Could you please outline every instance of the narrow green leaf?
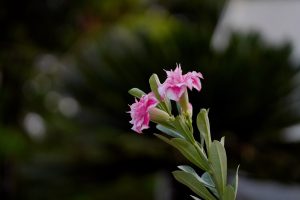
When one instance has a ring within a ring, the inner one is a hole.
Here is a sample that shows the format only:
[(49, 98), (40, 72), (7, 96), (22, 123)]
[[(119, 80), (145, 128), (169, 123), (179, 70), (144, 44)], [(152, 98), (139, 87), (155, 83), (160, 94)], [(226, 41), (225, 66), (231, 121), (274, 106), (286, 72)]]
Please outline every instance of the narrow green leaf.
[(149, 80), (150, 87), (155, 96), (160, 103), (161, 108), (165, 111), (168, 112), (171, 116), (171, 104), (169, 99), (167, 97), (163, 102), (160, 95), (158, 91), (158, 88), (161, 84), (159, 79), (157, 75), (158, 74), (152, 74)]
[(215, 186), (211, 177), (209, 173), (207, 172), (206, 172), (202, 174), (201, 178), (206, 182), (212, 186)]
[(238, 166), (236, 172), (234, 183), (233, 185), (234, 189), (234, 193), (235, 197), (236, 198), (238, 187), (238, 179), (239, 165)]
[(187, 165), (181, 165), (176, 167), (178, 167), (178, 168), (184, 171), (192, 174), (198, 176), (195, 170), (191, 167)]
[(160, 95), (158, 91), (158, 87), (160, 84), (160, 82), (158, 76), (156, 74), (152, 74), (149, 80), (150, 87), (152, 91), (158, 100), (161, 101), (161, 99)]
[(199, 176), (195, 170), (191, 167), (187, 165), (180, 165), (182, 166), (178, 166), (178, 168), (193, 175), (196, 179), (202, 183), (207, 187), (211, 187), (214, 188), (214, 186), (213, 182), (207, 182)]
[(206, 172), (202, 174), (201, 179), (206, 183), (207, 183), (206, 187), (208, 187), (211, 192), (217, 197), (219, 197), (219, 195), (215, 187), (215, 185), (209, 173), (207, 172)]
[(141, 90), (137, 88), (133, 88), (129, 90), (128, 93), (135, 97), (140, 98), (144, 95), (147, 93), (145, 93)]
[(208, 111), (205, 109), (201, 109), (197, 116), (197, 126), (200, 133), (201, 138), (204, 138), (206, 146), (207, 152), (210, 149), (211, 143), (210, 122), (209, 124)]
[(224, 147), (220, 142), (215, 140), (211, 145), (211, 147), (208, 153), (209, 153), (209, 161), (211, 164), (212, 173), (214, 182), (219, 193), (222, 197), (223, 192), (224, 192), (227, 181), (227, 161), (226, 152)]
[(165, 105), (170, 115), (173, 113), (171, 113), (172, 111), (172, 107), (171, 102), (169, 98), (165, 97), (164, 102)]
[(199, 154), (193, 145), (185, 140), (186, 139), (178, 138), (168, 139), (167, 137), (157, 134), (153, 134), (157, 137), (167, 143), (171, 145), (180, 151), (182, 155), (188, 159), (191, 162), (197, 166), (201, 169), (207, 171), (209, 168), (208, 160), (204, 154)]
[(172, 145), (179, 150), (182, 154), (184, 156), (191, 162), (203, 170), (206, 171), (210, 168), (209, 167), (208, 161), (206, 157), (203, 152), (198, 152), (194, 146), (190, 143), (184, 139), (178, 138), (173, 138), (175, 139), (171, 139), (171, 145)]
[(201, 199), (196, 197), (192, 195), (189, 195), (195, 200), (201, 200)]
[(187, 172), (176, 170), (178, 171), (174, 171), (173, 174), (176, 180), (190, 188), (190, 189), (202, 198), (206, 199), (207, 200), (216, 200), (214, 196), (206, 189), (204, 185), (200, 182), (191, 174)]
[(181, 109), (182, 110), (180, 105), (179, 102), (176, 102), (176, 107), (179, 114), (181, 113)]
[(220, 141), (220, 142), (224, 147), (225, 143), (225, 136), (223, 136)]
[(159, 134), (153, 134), (160, 139), (168, 144), (173, 146), (172, 142), (171, 141), (171, 140), (166, 137)]
[(230, 185), (227, 185), (225, 189), (224, 193), (222, 197), (223, 200), (235, 200), (234, 188)]
[(182, 115), (178, 115), (172, 123), (172, 124), (176, 130), (182, 134), (180, 135), (183, 135), (188, 141), (192, 142), (196, 141), (195, 140), (193, 136), (193, 134), (189, 129), (186, 123), (185, 124), (185, 120), (183, 116)]
[(178, 121), (181, 120), (180, 116), (176, 116), (174, 120), (174, 121), (171, 122), (171, 123), (177, 131), (181, 133), (181, 134), (185, 136), (186, 139), (188, 134), (187, 132), (186, 134), (186, 132), (181, 125), (182, 124)]
[(181, 134), (174, 130), (171, 130), (173, 129), (167, 127), (160, 124), (159, 123), (156, 127), (157, 129), (168, 135), (172, 137), (175, 137), (184, 138)]

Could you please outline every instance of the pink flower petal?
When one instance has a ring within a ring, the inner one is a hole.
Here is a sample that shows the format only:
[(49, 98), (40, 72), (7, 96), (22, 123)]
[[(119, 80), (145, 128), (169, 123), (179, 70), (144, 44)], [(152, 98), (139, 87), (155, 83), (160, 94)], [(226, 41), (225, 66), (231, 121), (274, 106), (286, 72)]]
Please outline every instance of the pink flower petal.
[(129, 112), (132, 119), (130, 122), (133, 125), (132, 130), (133, 130), (139, 133), (142, 133), (142, 130), (145, 129), (149, 128), (150, 117), (149, 110), (151, 108), (155, 107), (158, 103), (158, 102), (153, 93), (149, 93), (149, 94), (142, 96), (139, 101), (137, 100), (131, 105), (130, 106), (130, 110)]
[(200, 78), (203, 79), (203, 77), (201, 73), (193, 71), (194, 72), (188, 72), (188, 73), (184, 75), (185, 81), (187, 85), (187, 86), (191, 91), (192, 89), (193, 88), (194, 88), (199, 91), (200, 91), (202, 87), (201, 85)]
[(200, 79), (203, 78), (202, 74), (198, 72), (192, 71), (194, 72), (188, 72), (188, 73), (184, 75), (182, 74), (182, 70), (180, 65), (177, 65), (174, 71), (173, 70), (167, 71), (166, 70), (167, 76), (167, 78), (164, 83), (159, 86), (158, 91), (162, 98), (167, 97), (172, 100), (178, 101), (187, 88), (191, 90), (194, 88), (199, 91), (201, 90), (201, 84)]

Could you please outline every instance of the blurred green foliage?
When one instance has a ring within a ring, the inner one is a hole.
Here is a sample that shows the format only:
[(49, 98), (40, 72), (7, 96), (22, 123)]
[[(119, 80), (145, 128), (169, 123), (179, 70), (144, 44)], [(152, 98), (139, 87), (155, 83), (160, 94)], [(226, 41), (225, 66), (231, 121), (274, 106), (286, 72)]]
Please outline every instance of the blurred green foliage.
[[(300, 164), (297, 158), (298, 144), (288, 145), (282, 142), (280, 136), (282, 129), (299, 122), (299, 116), (293, 104), (289, 103), (289, 97), (296, 87), (294, 80), (299, 68), (289, 62), (290, 46), (272, 47), (264, 45), (258, 35), (252, 34), (244, 36), (234, 35), (227, 50), (219, 53), (211, 49), (210, 41), (224, 2), (218, 0), (188, 1), (178, 0), (174, 1), (166, 0), (146, 1), (138, 0), (114, 1), (106, 0), (101, 1), (91, 0), (83, 1), (33, 0), (22, 2), (13, 0), (0, 2), (0, 173), (1, 199), (107, 199), (160, 199), (155, 194), (162, 178), (161, 173), (175, 168), (176, 164), (186, 161), (169, 147), (148, 134), (140, 136), (130, 132), (128, 106), (134, 100), (126, 92), (133, 87), (138, 87), (145, 91), (149, 92), (148, 79), (152, 73), (157, 73), (162, 80), (166, 77), (163, 69), (173, 68), (176, 63), (181, 63), (184, 71), (193, 70), (200, 71), (204, 74), (203, 89), (201, 93), (191, 92), (191, 99), (196, 113), (201, 107), (210, 108), (210, 116), (214, 137), (227, 136), (230, 164), (234, 166), (241, 162), (241, 169), (261, 178), (274, 178), (287, 181), (300, 181), (300, 174), (298, 170)], [(171, 188), (172, 199), (187, 198), (182, 193), (183, 188), (172, 182), (163, 187), (162, 197)], [(273, 165), (272, 169), (266, 169), (266, 164)], [(151, 129), (146, 133), (153, 133), (156, 129)], [(166, 180), (174, 180), (167, 176)]]

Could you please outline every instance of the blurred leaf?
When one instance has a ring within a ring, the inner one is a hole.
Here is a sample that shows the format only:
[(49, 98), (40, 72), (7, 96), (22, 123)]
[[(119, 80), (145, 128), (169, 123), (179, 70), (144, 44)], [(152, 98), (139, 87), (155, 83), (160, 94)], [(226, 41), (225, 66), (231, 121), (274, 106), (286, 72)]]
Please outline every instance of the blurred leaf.
[(238, 188), (238, 177), (239, 179), (238, 175), (239, 169), (239, 164), (236, 170), (236, 173), (233, 186), (234, 190), (234, 195), (236, 199)]
[(203, 184), (204, 183), (199, 182), (193, 175), (187, 172), (177, 170), (179, 171), (174, 171), (173, 174), (176, 180), (190, 188), (191, 190), (201, 197), (207, 200), (216, 200), (216, 198), (207, 190)]
[(192, 195), (189, 195), (195, 200), (201, 200), (201, 199), (196, 197)]
[(223, 136), (220, 141), (220, 142), (224, 147), (225, 145), (225, 136)]
[(21, 133), (11, 129), (0, 129), (0, 154), (3, 156), (9, 156), (7, 157), (14, 156), (19, 156), (23, 154), (26, 149), (27, 145), (26, 141), (22, 134), (19, 134)]
[(170, 139), (166, 137), (159, 134), (154, 134), (154, 135), (163, 141), (172, 146), (173, 146), (173, 145)]
[(222, 198), (224, 200), (235, 200), (234, 188), (230, 185), (227, 185), (224, 191), (224, 195), (223, 193)]

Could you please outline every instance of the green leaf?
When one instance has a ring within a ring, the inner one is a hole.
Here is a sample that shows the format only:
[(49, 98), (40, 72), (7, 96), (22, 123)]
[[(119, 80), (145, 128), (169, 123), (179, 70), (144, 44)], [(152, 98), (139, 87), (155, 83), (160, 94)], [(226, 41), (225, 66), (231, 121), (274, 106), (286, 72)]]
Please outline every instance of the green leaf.
[(210, 183), (203, 180), (197, 173), (193, 168), (187, 165), (182, 165), (178, 166), (179, 170), (180, 168), (181, 170), (191, 174), (199, 181), (205, 185), (206, 187), (210, 187), (214, 188), (214, 186), (215, 188), (214, 183), (210, 182)]
[(182, 110), (179, 102), (176, 102), (176, 107), (179, 114), (181, 113), (181, 109)]
[(184, 138), (181, 134), (176, 131), (169, 128), (160, 124), (159, 123), (156, 127), (157, 129), (170, 136), (173, 137), (178, 138), (176, 137), (183, 138)]
[(210, 185), (214, 187), (215, 186), (211, 177), (208, 172), (206, 172), (202, 174), (201, 178)]
[(152, 74), (150, 78), (149, 77), (149, 81), (150, 87), (155, 96), (160, 103), (161, 108), (165, 111), (169, 113), (171, 116), (171, 104), (169, 99), (167, 98), (166, 97), (164, 101), (163, 102), (160, 95), (158, 91), (159, 84), (160, 86), (161, 84), (157, 75), (158, 74)]
[(150, 87), (156, 98), (161, 102), (161, 97), (158, 91), (158, 87), (160, 84), (160, 82), (158, 76), (156, 74), (152, 74), (149, 80)]
[(220, 141), (220, 142), (224, 147), (225, 143), (225, 136), (223, 136)]
[(171, 121), (171, 123), (177, 131), (181, 133), (181, 135), (183, 135), (188, 141), (192, 142), (196, 141), (195, 140), (193, 136), (193, 134), (189, 129), (186, 123), (185, 124), (185, 120), (183, 116), (182, 115), (178, 115), (172, 123)]
[(207, 171), (209, 168), (208, 160), (203, 152), (200, 154), (199, 153), (192, 144), (186, 141), (185, 139), (179, 138), (168, 139), (168, 138), (158, 134), (153, 134), (157, 137), (167, 143), (171, 145), (180, 151), (182, 155), (188, 159), (191, 162), (203, 170)]
[(172, 145), (179, 150), (182, 154), (184, 156), (191, 162), (203, 170), (206, 171), (210, 168), (209, 167), (208, 161), (204, 153), (202, 152), (198, 152), (194, 146), (190, 143), (184, 139), (178, 138), (173, 138), (175, 139), (171, 139), (171, 145)]
[(169, 98), (165, 97), (164, 100), (163, 104), (164, 102), (165, 106), (166, 107), (169, 114), (172, 115), (171, 111), (172, 113), (172, 107), (171, 102)]
[(223, 200), (235, 200), (234, 188), (230, 185), (226, 186), (224, 193), (222, 197)]
[(200, 182), (191, 174), (187, 172), (176, 170), (178, 171), (174, 171), (173, 174), (176, 180), (190, 188), (190, 189), (202, 198), (206, 199), (207, 200), (216, 200), (216, 198), (206, 189), (204, 185)]
[(204, 186), (208, 188), (216, 197), (219, 197), (218, 193), (213, 182), (213, 181), (210, 176), (209, 173), (205, 172), (200, 178), (199, 176), (192, 167), (191, 167), (187, 165), (181, 165), (183, 166), (178, 166), (178, 168), (193, 175), (194, 175), (195, 178), (197, 178), (197, 180), (204, 184)]
[(163, 141), (172, 146), (173, 146), (173, 145), (170, 139), (166, 137), (159, 134), (154, 134), (154, 135)]
[(201, 177), (199, 177), (199, 176), (195, 170), (191, 167), (187, 165), (179, 165), (178, 168), (193, 175), (199, 181), (204, 184), (204, 186), (208, 188), (216, 197), (219, 197), (219, 195), (215, 187), (215, 185), (211, 177), (208, 172), (203, 173)]
[(210, 122), (209, 124), (208, 111), (205, 109), (201, 109), (197, 116), (197, 126), (200, 133), (201, 138), (204, 138), (206, 146), (207, 152), (210, 149), (211, 143)]
[(224, 147), (220, 142), (215, 140), (211, 145), (211, 147), (208, 153), (209, 153), (209, 161), (211, 164), (212, 173), (214, 182), (218, 191), (221, 197), (223, 193), (224, 192), (227, 181), (227, 161), (226, 152)]
[(201, 179), (208, 184), (206, 185), (213, 194), (217, 197), (219, 197), (219, 195), (215, 187), (215, 185), (212, 179), (212, 178), (208, 172), (206, 172), (202, 174)]
[(196, 197), (192, 195), (189, 195), (195, 200), (201, 200), (201, 199)]
[(211, 187), (214, 188), (214, 186), (213, 182), (207, 182), (199, 176), (195, 170), (191, 167), (187, 165), (180, 165), (182, 166), (178, 166), (178, 168), (193, 175), (196, 179), (202, 183), (207, 187)]
[(128, 93), (135, 97), (140, 98), (144, 95), (146, 95), (146, 93), (145, 93), (141, 90), (137, 88), (133, 88), (129, 90)]
[(239, 164), (236, 171), (236, 173), (235, 178), (233, 186), (234, 188), (234, 192), (235, 198), (236, 198), (238, 187), (238, 178)]

